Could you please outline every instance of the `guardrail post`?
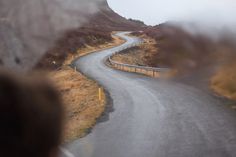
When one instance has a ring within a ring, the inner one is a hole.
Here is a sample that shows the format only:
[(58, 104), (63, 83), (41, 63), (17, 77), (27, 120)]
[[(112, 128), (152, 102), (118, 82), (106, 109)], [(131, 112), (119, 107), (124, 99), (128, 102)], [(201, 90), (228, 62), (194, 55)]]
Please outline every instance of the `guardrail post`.
[(102, 104), (102, 92), (104, 90), (100, 87), (98, 91), (99, 102), (101, 106)]

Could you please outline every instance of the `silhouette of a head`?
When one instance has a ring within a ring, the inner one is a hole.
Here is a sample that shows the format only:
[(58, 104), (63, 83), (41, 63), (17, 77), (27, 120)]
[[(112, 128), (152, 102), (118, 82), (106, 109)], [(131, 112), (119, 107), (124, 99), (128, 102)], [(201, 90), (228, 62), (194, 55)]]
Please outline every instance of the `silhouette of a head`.
[(57, 149), (57, 148), (60, 143), (61, 132), (62, 128), (62, 104), (60, 98), (57, 93), (51, 85), (47, 81), (33, 78), (19, 78), (7, 73), (1, 72), (0, 75), (0, 157), (49, 157), (52, 152)]

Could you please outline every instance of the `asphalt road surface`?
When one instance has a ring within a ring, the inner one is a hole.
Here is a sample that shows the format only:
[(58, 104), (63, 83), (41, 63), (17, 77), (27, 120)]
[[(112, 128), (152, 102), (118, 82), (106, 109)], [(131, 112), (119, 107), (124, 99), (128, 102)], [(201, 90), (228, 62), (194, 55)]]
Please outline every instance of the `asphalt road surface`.
[(109, 120), (102, 123), (98, 123), (89, 135), (66, 146), (69, 151), (76, 157), (236, 157), (236, 112), (225, 105), (220, 100), (197, 88), (183, 83), (167, 80), (155, 79), (140, 75), (120, 71), (112, 69), (104, 65), (104, 58), (114, 52), (128, 45), (138, 42), (139, 38), (129, 37), (122, 33), (117, 34), (128, 41), (124, 44), (117, 47), (96, 53), (91, 54), (76, 61), (76, 66), (84, 73), (88, 76), (94, 79), (106, 88), (109, 92), (113, 101), (114, 112), (110, 113)]

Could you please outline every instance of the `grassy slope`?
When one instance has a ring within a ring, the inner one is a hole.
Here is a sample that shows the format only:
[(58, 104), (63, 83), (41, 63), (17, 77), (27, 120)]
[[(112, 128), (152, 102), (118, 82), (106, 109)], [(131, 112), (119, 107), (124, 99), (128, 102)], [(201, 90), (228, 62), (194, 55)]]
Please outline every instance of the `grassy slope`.
[(150, 59), (154, 57), (153, 56), (157, 55), (157, 51), (155, 47), (156, 43), (153, 39), (147, 36), (141, 36), (145, 41), (144, 43), (138, 46), (124, 50), (120, 53), (112, 57), (112, 59), (118, 62), (134, 65), (145, 66), (151, 66)]
[(177, 69), (181, 73), (191, 72), (202, 68), (208, 66), (214, 62), (211, 58), (213, 58), (216, 50), (216, 43), (215, 43), (207, 37), (201, 34), (195, 35), (194, 36), (179, 27), (168, 24), (163, 24), (158, 26), (157, 26), (144, 30), (145, 34), (156, 40), (157, 43), (156, 47), (159, 49), (159, 53), (150, 60), (154, 66), (165, 66)]
[(111, 32), (112, 31), (106, 31), (101, 29), (89, 28), (82, 27), (82, 28), (77, 29), (66, 32), (64, 36), (56, 42), (55, 47), (49, 50), (39, 63), (37, 67), (43, 68), (46, 69), (56, 69), (60, 67), (68, 56), (71, 55), (76, 54), (78, 49), (85, 48), (88, 46), (96, 46), (110, 42), (112, 41)]
[(105, 99), (100, 105), (98, 98), (98, 90), (99, 86), (93, 81), (88, 79), (80, 73), (74, 71), (69, 67), (64, 67), (59, 71), (51, 73), (51, 80), (55, 81), (63, 97), (64, 103), (67, 105), (65, 106), (66, 112), (66, 120), (65, 135), (64, 139), (67, 141), (73, 140), (77, 138), (82, 137), (87, 133), (87, 130), (91, 128), (95, 123), (97, 118), (103, 113), (105, 104)]
[(226, 66), (221, 67), (221, 69), (217, 71), (217, 73), (212, 77), (211, 82), (211, 86), (213, 90), (217, 92), (217, 93), (226, 97), (230, 99), (236, 100), (236, 63), (231, 63), (233, 64), (224, 65)]

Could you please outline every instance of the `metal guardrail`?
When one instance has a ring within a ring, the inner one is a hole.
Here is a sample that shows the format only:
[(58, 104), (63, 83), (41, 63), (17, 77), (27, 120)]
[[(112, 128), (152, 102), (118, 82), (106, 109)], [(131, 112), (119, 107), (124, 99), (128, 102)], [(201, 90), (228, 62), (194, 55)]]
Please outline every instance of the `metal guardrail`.
[(141, 66), (126, 64), (117, 62), (113, 60), (112, 59), (113, 56), (117, 54), (121, 53), (121, 51), (137, 46), (143, 43), (143, 41), (141, 41), (134, 44), (129, 45), (124, 48), (123, 48), (118, 51), (107, 57), (106, 61), (108, 61), (113, 68), (120, 70), (129, 72), (138, 73), (146, 75), (153, 77), (160, 77), (162, 74), (167, 73), (171, 70), (168, 68), (159, 68), (153, 67)]

